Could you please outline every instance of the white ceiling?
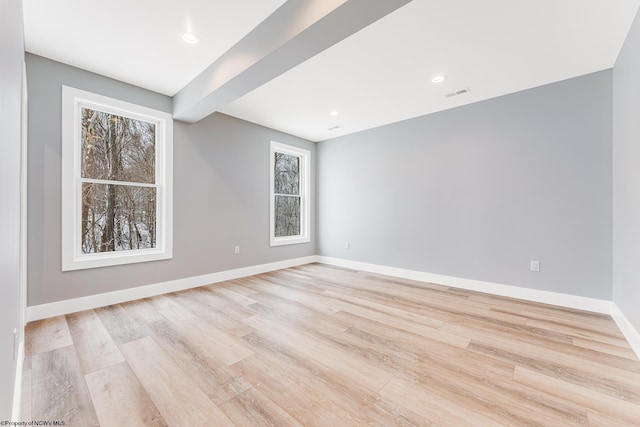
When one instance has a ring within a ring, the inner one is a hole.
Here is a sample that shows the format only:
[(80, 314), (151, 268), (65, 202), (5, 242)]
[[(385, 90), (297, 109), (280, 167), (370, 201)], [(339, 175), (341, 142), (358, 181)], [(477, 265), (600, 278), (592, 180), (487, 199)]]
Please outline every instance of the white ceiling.
[[(227, 114), (315, 141), (323, 140), (609, 68), (613, 65), (640, 4), (640, 0), (415, 0), (227, 105), (220, 110)], [(26, 49), (30, 52), (169, 95), (175, 94), (281, 5), (285, 0), (185, 0), (181, 1), (117, 0), (102, 3), (76, 0), (24, 0)], [(183, 31), (194, 31), (202, 40), (196, 45), (187, 45), (179, 39)], [(438, 86), (431, 83), (432, 77), (441, 72), (448, 78)], [(468, 93), (448, 98), (444, 95), (465, 88), (471, 89)], [(339, 112), (339, 116), (330, 116), (332, 109)]]
[[(104, 1), (87, 0), (23, 0), (26, 51), (171, 96), (176, 93), (281, 5), (285, 0), (111, 0)], [(186, 44), (180, 37), (186, 32), (196, 33), (200, 40), (199, 44)]]

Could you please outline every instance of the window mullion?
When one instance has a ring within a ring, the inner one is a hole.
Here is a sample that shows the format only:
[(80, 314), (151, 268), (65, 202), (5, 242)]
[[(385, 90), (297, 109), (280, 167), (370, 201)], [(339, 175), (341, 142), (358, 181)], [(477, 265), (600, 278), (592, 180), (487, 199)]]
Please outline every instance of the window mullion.
[(133, 186), (154, 188), (158, 188), (158, 185), (154, 183), (131, 182), (127, 181), (107, 180), (85, 178), (80, 177), (80, 181), (83, 183), (103, 184), (110, 185), (118, 185)]
[(299, 194), (290, 194), (278, 193), (274, 193), (274, 196), (291, 197), (301, 197), (301, 195)]
[[(62, 101), (62, 271), (159, 260), (172, 258), (172, 205), (173, 126), (171, 114), (76, 89), (63, 86)], [(121, 171), (112, 176), (112, 167)], [(110, 179), (118, 176), (127, 180)]]
[[(310, 241), (309, 230), (309, 215), (310, 209), (308, 205), (309, 155), (309, 151), (295, 147), (282, 144), (272, 141), (270, 148), (271, 209), (270, 214), (271, 246), (308, 242)], [(294, 195), (277, 192), (277, 188), (286, 191), (296, 191)]]

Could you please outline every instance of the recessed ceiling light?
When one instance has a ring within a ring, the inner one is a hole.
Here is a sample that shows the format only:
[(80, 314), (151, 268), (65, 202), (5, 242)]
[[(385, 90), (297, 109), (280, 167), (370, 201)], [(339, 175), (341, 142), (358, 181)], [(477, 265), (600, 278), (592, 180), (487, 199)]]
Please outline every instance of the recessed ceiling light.
[(194, 44), (198, 43), (199, 40), (197, 36), (191, 33), (184, 33), (182, 36), (182, 40), (190, 44)]
[(432, 79), (432, 83), (436, 84), (441, 83), (445, 80), (446, 80), (446, 76), (442, 75), (437, 75)]
[(341, 113), (337, 112), (339, 111), (333, 110), (329, 113), (331, 117), (332, 116), (337, 116)]

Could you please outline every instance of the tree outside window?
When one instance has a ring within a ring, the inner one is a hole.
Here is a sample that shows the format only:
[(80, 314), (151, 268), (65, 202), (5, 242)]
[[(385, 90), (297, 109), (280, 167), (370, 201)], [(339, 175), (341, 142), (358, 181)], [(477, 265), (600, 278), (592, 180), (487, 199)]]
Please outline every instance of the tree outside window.
[(155, 165), (155, 124), (82, 107), (81, 167), (82, 195), (82, 226), (81, 241), (82, 253), (109, 252), (127, 250), (156, 248), (156, 206)]
[(310, 241), (309, 234), (309, 159), (310, 155), (309, 151), (286, 145), (272, 142), (271, 147), (271, 246), (306, 242)]
[(65, 87), (63, 93), (63, 164), (68, 165), (63, 170), (63, 270), (163, 259), (171, 258), (171, 170), (172, 125), (170, 114), (126, 103), (75, 89)]

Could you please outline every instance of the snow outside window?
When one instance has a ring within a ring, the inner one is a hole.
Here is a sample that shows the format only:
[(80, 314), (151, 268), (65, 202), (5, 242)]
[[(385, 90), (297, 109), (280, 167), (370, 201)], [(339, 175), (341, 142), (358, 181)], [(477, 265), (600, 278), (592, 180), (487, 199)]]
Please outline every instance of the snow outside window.
[(270, 218), (270, 242), (271, 246), (310, 242), (309, 228), (310, 216), (309, 197), (309, 174), (310, 152), (299, 148), (282, 144), (272, 141), (270, 153), (270, 177), (271, 189)]
[(166, 259), (172, 258), (172, 119), (170, 114), (68, 87), (63, 86), (62, 125), (62, 271)]

